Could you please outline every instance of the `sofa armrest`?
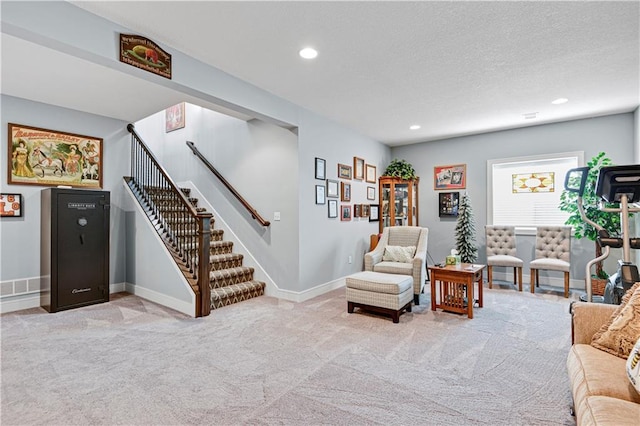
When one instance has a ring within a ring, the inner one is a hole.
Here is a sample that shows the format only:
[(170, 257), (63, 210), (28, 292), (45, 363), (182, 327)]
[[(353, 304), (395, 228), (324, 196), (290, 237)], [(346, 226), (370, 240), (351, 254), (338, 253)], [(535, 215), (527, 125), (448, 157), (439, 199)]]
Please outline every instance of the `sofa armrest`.
[(596, 303), (578, 302), (574, 302), (571, 307), (572, 321), (572, 344), (590, 344), (593, 336), (610, 317), (618, 306), (616, 305)]

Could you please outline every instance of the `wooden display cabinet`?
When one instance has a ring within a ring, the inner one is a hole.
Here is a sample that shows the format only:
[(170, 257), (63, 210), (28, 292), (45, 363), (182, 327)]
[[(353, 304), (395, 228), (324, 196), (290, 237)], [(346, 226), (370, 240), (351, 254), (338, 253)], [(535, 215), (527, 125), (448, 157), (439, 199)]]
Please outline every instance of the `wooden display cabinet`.
[(418, 226), (418, 194), (419, 178), (408, 180), (404, 180), (400, 178), (385, 176), (379, 177), (379, 198), (381, 206), (379, 230), (381, 234), (383, 227), (394, 226)]

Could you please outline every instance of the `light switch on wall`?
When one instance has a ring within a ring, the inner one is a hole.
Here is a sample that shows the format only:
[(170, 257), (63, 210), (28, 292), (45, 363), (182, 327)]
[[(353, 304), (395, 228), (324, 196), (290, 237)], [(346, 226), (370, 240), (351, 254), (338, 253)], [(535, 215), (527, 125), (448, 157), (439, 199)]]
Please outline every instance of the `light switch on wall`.
[(281, 217), (281, 216), (280, 212), (274, 212), (274, 221), (280, 221)]

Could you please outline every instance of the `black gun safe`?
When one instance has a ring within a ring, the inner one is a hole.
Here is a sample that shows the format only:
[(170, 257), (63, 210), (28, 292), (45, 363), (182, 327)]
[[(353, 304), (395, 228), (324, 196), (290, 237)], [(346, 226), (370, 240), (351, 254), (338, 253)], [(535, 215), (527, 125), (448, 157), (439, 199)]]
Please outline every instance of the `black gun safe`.
[(110, 193), (106, 191), (83, 190), (56, 188), (51, 188), (41, 191), (41, 270), (42, 282), (40, 305), (50, 313), (109, 301), (109, 223)]

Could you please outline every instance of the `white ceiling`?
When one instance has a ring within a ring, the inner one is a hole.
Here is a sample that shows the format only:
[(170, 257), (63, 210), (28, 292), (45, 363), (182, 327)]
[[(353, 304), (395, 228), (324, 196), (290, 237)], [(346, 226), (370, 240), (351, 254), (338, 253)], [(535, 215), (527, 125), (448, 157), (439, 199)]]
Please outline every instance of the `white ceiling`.
[[(109, 1), (71, 2), (171, 49), (178, 50), (272, 93), (392, 146), (502, 129), (631, 111), (640, 105), (640, 2), (343, 2), (257, 2)], [(139, 79), (2, 34), (2, 93), (134, 121), (182, 100), (217, 109), (208, 101), (186, 96), (168, 89), (143, 91), (154, 94), (152, 99), (114, 91), (112, 87), (142, 87)], [(309, 44), (320, 52), (314, 61), (300, 59), (297, 52)], [(564, 105), (551, 105), (551, 101), (562, 96), (570, 100)], [(24, 57), (25, 61), (5, 61), (8, 54)], [(423, 126), (417, 131), (408, 130), (413, 123)], [(43, 70), (37, 63), (57, 64)], [(536, 119), (524, 119), (527, 113), (537, 113)], [(94, 102), (85, 103), (89, 92)]]

